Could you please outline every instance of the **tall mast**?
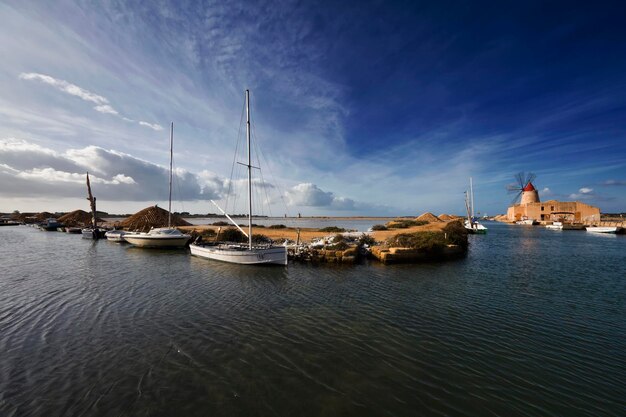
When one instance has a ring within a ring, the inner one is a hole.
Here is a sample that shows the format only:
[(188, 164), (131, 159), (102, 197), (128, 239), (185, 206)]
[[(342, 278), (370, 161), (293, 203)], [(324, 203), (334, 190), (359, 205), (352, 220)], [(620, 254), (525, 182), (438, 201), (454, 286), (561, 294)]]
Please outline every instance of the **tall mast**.
[(249, 249), (252, 249), (252, 222), (251, 218), (252, 208), (252, 185), (251, 168), (252, 170), (251, 161), (251, 150), (250, 127), (250, 105), (249, 90), (246, 90), (246, 102), (247, 124), (246, 126), (247, 130), (247, 141), (248, 163), (247, 165), (248, 169), (248, 200), (249, 204), (248, 221), (248, 231)]
[(170, 137), (170, 161), (169, 184), (169, 193), (168, 216), (168, 228), (171, 228), (171, 207), (172, 185), (172, 178), (173, 156), (173, 122), (171, 122)]
[(87, 188), (88, 192), (88, 196), (87, 199), (89, 200), (92, 213), (92, 226), (94, 230), (97, 226), (96, 207), (96, 199), (92, 194), (91, 190), (89, 176), (87, 171), (86, 180)]
[(471, 214), (472, 220), (470, 221), (473, 221), (474, 215), (474, 195), (473, 188), (472, 177), (470, 177), (470, 181), (471, 207)]

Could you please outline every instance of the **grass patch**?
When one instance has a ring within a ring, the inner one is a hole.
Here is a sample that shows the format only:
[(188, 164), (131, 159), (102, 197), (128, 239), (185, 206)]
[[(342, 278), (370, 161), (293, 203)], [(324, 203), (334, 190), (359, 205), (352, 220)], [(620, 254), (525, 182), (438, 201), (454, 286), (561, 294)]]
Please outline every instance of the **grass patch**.
[(275, 225), (271, 225), (267, 227), (270, 229), (283, 229), (287, 228), (287, 226), (283, 224), (277, 224)]
[(346, 232), (346, 229), (334, 226), (329, 226), (331, 227), (327, 227), (319, 229), (320, 232), (339, 233)]
[(422, 226), (427, 224), (430, 222), (423, 220), (409, 220), (402, 219), (400, 220), (395, 220), (386, 224), (386, 227), (390, 229), (403, 229), (416, 226)]
[(416, 249), (426, 252), (436, 253), (441, 252), (446, 245), (453, 244), (466, 248), (468, 245), (467, 232), (464, 227), (460, 222), (451, 222), (441, 231), (426, 231), (411, 233), (402, 233), (389, 238), (386, 243), (390, 247), (400, 247)]
[(388, 230), (387, 226), (380, 224), (376, 224), (371, 227), (372, 231), (383, 231)]

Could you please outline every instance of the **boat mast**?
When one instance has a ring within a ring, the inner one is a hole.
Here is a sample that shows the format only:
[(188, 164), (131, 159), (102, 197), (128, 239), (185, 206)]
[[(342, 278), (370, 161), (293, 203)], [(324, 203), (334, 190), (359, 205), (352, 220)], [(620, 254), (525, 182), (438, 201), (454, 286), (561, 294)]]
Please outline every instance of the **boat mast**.
[(170, 161), (169, 184), (169, 193), (168, 216), (168, 228), (171, 228), (171, 207), (172, 185), (172, 178), (173, 156), (173, 122), (171, 122), (170, 137)]
[(472, 177), (470, 177), (470, 191), (471, 197), (470, 195), (471, 201), (471, 221), (472, 223), (475, 215), (474, 210), (474, 195), (473, 188)]
[(247, 165), (248, 169), (248, 200), (249, 204), (248, 221), (248, 237), (249, 249), (252, 250), (252, 222), (251, 218), (252, 208), (252, 186), (251, 179), (252, 181), (251, 172), (252, 167), (251, 162), (251, 151), (250, 128), (250, 104), (249, 91), (247, 88), (246, 93), (246, 102), (247, 124), (246, 126), (247, 130), (247, 141), (248, 163)]
[(94, 230), (94, 232), (97, 226), (96, 207), (96, 199), (92, 194), (91, 190), (89, 176), (87, 171), (86, 179), (87, 189), (88, 191), (88, 195), (87, 199), (89, 200), (92, 213), (92, 226)]

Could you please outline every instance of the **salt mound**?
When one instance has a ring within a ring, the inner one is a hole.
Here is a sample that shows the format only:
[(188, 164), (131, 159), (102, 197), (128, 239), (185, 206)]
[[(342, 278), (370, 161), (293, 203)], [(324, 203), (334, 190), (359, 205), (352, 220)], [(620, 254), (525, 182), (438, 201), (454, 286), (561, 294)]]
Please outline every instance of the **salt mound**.
[[(60, 217), (58, 220), (62, 223), (68, 226), (86, 226), (91, 224), (92, 218), (92, 214), (82, 210), (75, 210)], [(99, 218), (95, 218), (97, 222), (103, 222), (103, 220)]]
[(432, 223), (443, 222), (438, 217), (433, 214), (429, 212), (427, 212), (417, 217), (416, 221), (417, 220), (424, 221), (429, 221), (427, 222)]
[[(168, 221), (168, 211), (156, 206), (151, 206), (136, 213), (120, 222), (119, 226), (128, 230), (143, 231), (148, 231), (152, 228), (167, 227)], [(172, 214), (171, 219), (171, 227), (192, 225), (176, 215)]]
[(440, 220), (445, 221), (453, 220), (454, 218), (453, 216), (443, 213), (445, 214), (440, 214), (438, 217)]

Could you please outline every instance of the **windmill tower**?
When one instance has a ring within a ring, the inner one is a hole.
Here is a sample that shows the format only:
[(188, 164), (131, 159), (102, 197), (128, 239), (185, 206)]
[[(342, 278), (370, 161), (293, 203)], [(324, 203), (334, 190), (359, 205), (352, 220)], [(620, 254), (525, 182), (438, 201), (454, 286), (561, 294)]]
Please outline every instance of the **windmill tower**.
[(532, 203), (536, 203), (540, 202), (538, 192), (532, 183), (532, 182), (536, 177), (536, 175), (532, 173), (525, 174), (521, 172), (515, 175), (517, 183), (506, 186), (509, 193), (514, 193), (516, 194), (512, 202), (513, 205), (517, 204), (519, 198), (519, 205), (526, 205)]

